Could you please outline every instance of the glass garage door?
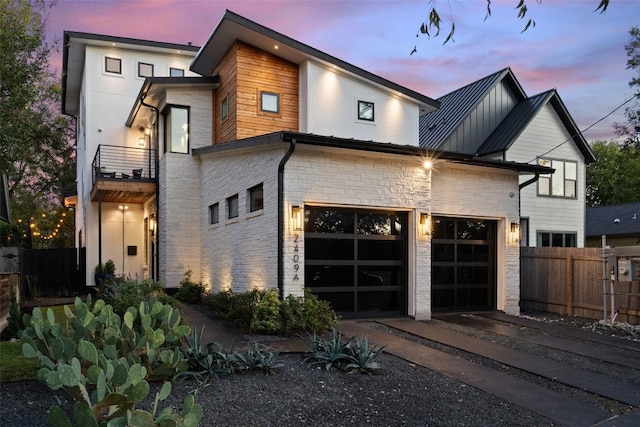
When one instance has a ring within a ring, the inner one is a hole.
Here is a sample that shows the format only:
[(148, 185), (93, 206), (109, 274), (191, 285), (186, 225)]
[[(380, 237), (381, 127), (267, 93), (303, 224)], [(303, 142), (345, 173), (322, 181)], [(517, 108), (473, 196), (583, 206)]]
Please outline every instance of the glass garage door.
[(432, 251), (432, 308), (434, 312), (486, 310), (494, 310), (496, 306), (496, 222), (476, 219), (444, 218), (435, 217), (433, 222)]
[(320, 298), (329, 302), (335, 310), (343, 315), (366, 316), (397, 314), (404, 314), (406, 310), (407, 264), (407, 212), (364, 211), (319, 207), (305, 209), (305, 286)]

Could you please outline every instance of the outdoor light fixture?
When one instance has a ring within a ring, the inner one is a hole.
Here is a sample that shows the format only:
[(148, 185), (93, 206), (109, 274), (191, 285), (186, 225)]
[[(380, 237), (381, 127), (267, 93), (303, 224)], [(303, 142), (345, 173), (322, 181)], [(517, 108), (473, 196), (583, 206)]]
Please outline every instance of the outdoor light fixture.
[(519, 241), (520, 237), (520, 224), (515, 222), (511, 222), (513, 223), (510, 223), (510, 238), (511, 242), (516, 243)]
[(427, 170), (430, 170), (432, 168), (433, 164), (432, 160), (426, 159), (423, 161), (423, 168)]
[(291, 208), (291, 226), (294, 231), (301, 231), (302, 229), (302, 215), (303, 211), (301, 207), (294, 204)]
[(430, 236), (432, 232), (432, 219), (431, 214), (427, 213), (421, 213), (420, 216), (420, 222), (419, 220), (420, 228), (420, 234), (424, 236)]
[(155, 231), (156, 224), (155, 223), (155, 218), (156, 217), (153, 216), (149, 217), (149, 232), (150, 230), (152, 237)]

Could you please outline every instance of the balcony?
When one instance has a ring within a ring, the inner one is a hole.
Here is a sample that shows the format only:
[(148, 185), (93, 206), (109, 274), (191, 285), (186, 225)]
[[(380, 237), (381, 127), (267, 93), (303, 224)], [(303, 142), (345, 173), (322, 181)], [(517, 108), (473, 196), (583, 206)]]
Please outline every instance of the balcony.
[(139, 204), (146, 202), (149, 198), (155, 195), (157, 183), (156, 156), (156, 150), (108, 145), (100, 145), (92, 163), (92, 184), (91, 197), (92, 201), (98, 201), (99, 194), (102, 202), (126, 203)]

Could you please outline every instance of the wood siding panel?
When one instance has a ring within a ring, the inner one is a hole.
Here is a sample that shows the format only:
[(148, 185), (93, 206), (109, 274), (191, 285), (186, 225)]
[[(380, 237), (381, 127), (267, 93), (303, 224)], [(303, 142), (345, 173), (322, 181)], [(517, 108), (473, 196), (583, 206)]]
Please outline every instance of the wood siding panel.
[[(213, 104), (214, 144), (232, 141), (237, 139), (237, 118), (236, 111), (237, 99), (236, 95), (237, 91), (237, 45), (232, 46), (213, 73), (220, 76), (220, 85), (213, 95)], [(222, 121), (221, 112), (221, 103), (226, 96), (228, 99), (228, 116), (226, 120)]]

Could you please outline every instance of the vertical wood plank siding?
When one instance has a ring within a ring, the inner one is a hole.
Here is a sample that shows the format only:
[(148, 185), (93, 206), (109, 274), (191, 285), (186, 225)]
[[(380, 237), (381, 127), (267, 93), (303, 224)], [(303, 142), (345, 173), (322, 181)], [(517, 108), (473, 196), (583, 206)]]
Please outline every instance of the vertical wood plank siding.
[[(220, 85), (214, 96), (214, 144), (285, 130), (299, 131), (299, 97), (298, 66), (247, 44), (236, 42), (214, 71), (213, 75), (220, 74)], [(280, 113), (266, 113), (261, 111), (259, 102), (260, 90), (280, 94)], [(228, 118), (222, 122), (221, 113), (221, 104), (224, 97), (228, 97)]]
[[(526, 310), (538, 310), (596, 319), (603, 319), (603, 289), (602, 252), (600, 248), (544, 248), (522, 247), (521, 252), (521, 309)], [(630, 282), (615, 281), (614, 288), (616, 309), (619, 313), (615, 320), (635, 324), (640, 323), (640, 281)], [(609, 272), (607, 271), (606, 290), (610, 290)], [(607, 310), (610, 310), (610, 297), (607, 295)]]

